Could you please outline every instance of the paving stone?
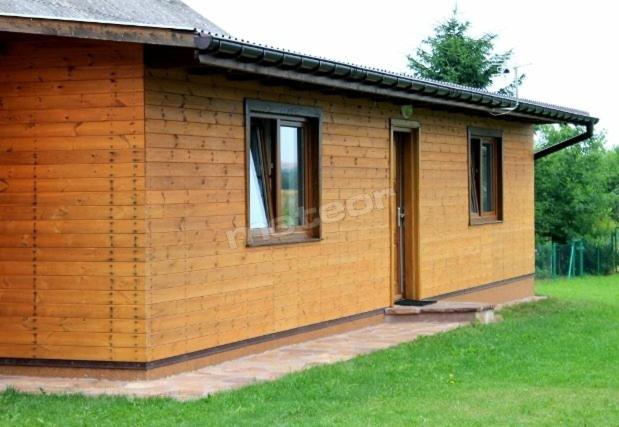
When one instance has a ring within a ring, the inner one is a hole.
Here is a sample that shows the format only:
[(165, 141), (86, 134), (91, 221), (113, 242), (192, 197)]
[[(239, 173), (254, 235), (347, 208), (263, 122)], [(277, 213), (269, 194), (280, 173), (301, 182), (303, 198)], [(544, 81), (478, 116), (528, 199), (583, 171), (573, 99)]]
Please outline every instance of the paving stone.
[(0, 376), (0, 390), (11, 387), (21, 391), (39, 393), (82, 393), (89, 396), (106, 395), (121, 395), (135, 397), (163, 396), (183, 400), (193, 399), (207, 396), (220, 391), (229, 390), (260, 382), (277, 379), (291, 372), (302, 370), (318, 365), (334, 363), (413, 340), (420, 336), (430, 335), (448, 331), (463, 325), (463, 323), (384, 323), (340, 334), (291, 345), (244, 357), (161, 379), (133, 381), (121, 381), (86, 378), (63, 378), (12, 376)]

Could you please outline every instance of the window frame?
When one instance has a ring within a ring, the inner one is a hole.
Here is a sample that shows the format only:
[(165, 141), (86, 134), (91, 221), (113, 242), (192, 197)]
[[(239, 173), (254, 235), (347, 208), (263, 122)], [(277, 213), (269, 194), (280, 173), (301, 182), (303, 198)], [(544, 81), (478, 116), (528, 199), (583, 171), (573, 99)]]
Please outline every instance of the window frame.
[[(245, 99), (245, 106), (245, 170), (246, 186), (245, 190), (246, 204), (247, 246), (262, 246), (317, 241), (321, 239), (321, 227), (319, 217), (321, 186), (322, 128), (322, 110), (315, 107), (304, 106), (252, 99)], [(250, 169), (251, 133), (252, 119), (256, 118), (275, 120), (276, 146), (274, 157), (275, 188), (273, 192), (273, 216), (267, 219), (270, 225), (266, 228), (251, 229)], [(281, 126), (300, 126), (302, 130), (303, 181), (302, 192), (304, 212), (302, 226), (282, 228), (277, 220), (278, 214), (282, 209), (280, 192), (282, 183), (280, 159)]]
[[(486, 128), (468, 127), (467, 158), (468, 192), (469, 216), (469, 225), (473, 226), (478, 225), (498, 223), (503, 222), (504, 167), (503, 131), (499, 129), (488, 129)], [(482, 167), (482, 149), (485, 144), (492, 144), (493, 148), (492, 152), (493, 162), (492, 184), (493, 192), (492, 196), (494, 209), (490, 211), (484, 211), (482, 197), (481, 182), (483, 174)], [(478, 152), (477, 155), (479, 159), (480, 170), (478, 174), (479, 178), (476, 183), (476, 192), (475, 196), (477, 201), (478, 212), (474, 212), (472, 204), (473, 180), (472, 168), (473, 140), (475, 139), (479, 140)]]

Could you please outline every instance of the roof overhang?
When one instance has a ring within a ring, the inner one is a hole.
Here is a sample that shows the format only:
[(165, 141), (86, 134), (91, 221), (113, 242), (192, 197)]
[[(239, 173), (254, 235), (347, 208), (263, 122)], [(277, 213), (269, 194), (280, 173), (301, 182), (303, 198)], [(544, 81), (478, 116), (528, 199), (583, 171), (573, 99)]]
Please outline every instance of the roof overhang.
[(7, 32), (90, 39), (140, 43), (155, 45), (159, 45), (196, 48), (197, 31), (192, 28), (167, 28), (132, 24), (68, 20), (55, 18), (39, 17), (27, 17), (16, 15), (2, 15), (0, 19), (0, 31)]
[(200, 43), (198, 59), (202, 65), (255, 74), (286, 80), (351, 91), (403, 101), (423, 103), (492, 114), (507, 109), (511, 110), (503, 118), (511, 117), (536, 123), (570, 123), (584, 126), (596, 124), (599, 120), (585, 112), (538, 102), (518, 99), (482, 90), (447, 83), (424, 80), (396, 73), (348, 64), (321, 58), (259, 45), (228, 37), (210, 34), (202, 34)]
[(421, 79), (403, 74), (354, 65), (322, 58), (255, 44), (227, 36), (200, 32), (192, 28), (175, 28), (108, 22), (79, 21), (49, 17), (30, 17), (18, 15), (1, 15), (0, 20), (0, 31), (18, 33), (138, 43), (149, 45), (191, 48), (197, 52), (197, 65), (213, 67), (317, 86), (389, 99), (399, 102), (415, 102), (488, 114), (507, 112), (500, 117), (524, 120), (534, 123), (568, 123), (584, 126), (596, 124), (599, 120), (582, 111), (528, 100), (518, 99), (478, 89), (443, 82)]

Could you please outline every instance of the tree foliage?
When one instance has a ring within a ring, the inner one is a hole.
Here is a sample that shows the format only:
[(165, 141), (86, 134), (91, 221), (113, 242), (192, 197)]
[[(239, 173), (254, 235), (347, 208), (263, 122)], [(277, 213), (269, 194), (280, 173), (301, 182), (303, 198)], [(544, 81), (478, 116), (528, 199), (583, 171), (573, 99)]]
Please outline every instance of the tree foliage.
[[(422, 42), (422, 47), (418, 48), (415, 55), (408, 55), (409, 67), (419, 77), (454, 83), (484, 89), (488, 89), (499, 72), (512, 57), (512, 50), (504, 52), (495, 52), (494, 43), (497, 35), (492, 33), (486, 33), (477, 39), (469, 34), (471, 25), (470, 21), (460, 21), (455, 10), (453, 15), (435, 28), (433, 36), (429, 37)], [(521, 84), (524, 78), (524, 74), (518, 80), (498, 91), (505, 94), (513, 94), (517, 86)]]
[[(535, 164), (535, 195), (536, 237), (540, 240), (550, 240), (562, 242), (583, 238), (592, 239), (605, 239), (617, 225), (619, 218), (619, 151), (605, 149), (605, 134), (598, 133), (591, 139), (538, 160)], [(555, 144), (578, 134), (583, 130), (567, 125), (546, 125), (538, 127), (538, 148)]]
[[(606, 239), (619, 223), (619, 148), (612, 150), (605, 149), (605, 133), (598, 133), (590, 140), (561, 151), (535, 162), (535, 187), (536, 239), (541, 240), (551, 240), (559, 242), (567, 242), (574, 239)], [(414, 55), (408, 55), (409, 66), (418, 77), (454, 83), (488, 90), (500, 71), (512, 57), (512, 51), (500, 52), (495, 51), (496, 34), (486, 33), (477, 38), (470, 34), (471, 25), (470, 21), (461, 21), (455, 10), (452, 16), (435, 27), (433, 35), (424, 40)], [(583, 131), (573, 126), (565, 125), (546, 125), (538, 127), (538, 148), (558, 143)], [(498, 91), (506, 94), (513, 94), (524, 78), (524, 74), (511, 84)]]
[(612, 201), (613, 219), (619, 226), (619, 145), (607, 153), (607, 169), (609, 173), (609, 192), (611, 193)]

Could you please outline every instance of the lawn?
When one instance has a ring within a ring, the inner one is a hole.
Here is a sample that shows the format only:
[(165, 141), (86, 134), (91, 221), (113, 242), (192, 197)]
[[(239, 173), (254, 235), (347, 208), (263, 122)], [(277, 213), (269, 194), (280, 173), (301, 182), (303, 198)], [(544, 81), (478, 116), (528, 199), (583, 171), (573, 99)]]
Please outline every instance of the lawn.
[(551, 296), (548, 300), (504, 310), (502, 323), (462, 328), (334, 365), (319, 367), (287, 376), (276, 382), (261, 384), (195, 401), (182, 403), (165, 399), (88, 398), (80, 396), (47, 396), (22, 394), (11, 391), (0, 394), (0, 425), (149, 425), (417, 425), (619, 425), (619, 276), (537, 283), (538, 293)]

